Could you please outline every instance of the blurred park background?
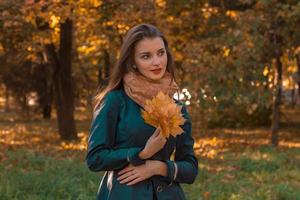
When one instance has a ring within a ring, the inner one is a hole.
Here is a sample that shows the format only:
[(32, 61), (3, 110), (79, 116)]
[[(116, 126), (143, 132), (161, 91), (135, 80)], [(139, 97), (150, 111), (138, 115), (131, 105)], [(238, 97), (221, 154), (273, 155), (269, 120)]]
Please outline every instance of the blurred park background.
[(199, 159), (199, 174), (194, 185), (183, 185), (188, 200), (300, 200), (300, 14), (300, 0), (114, 0), (0, 0), (0, 199), (95, 199), (96, 194), (102, 173), (91, 173), (85, 165), (84, 160), (92, 113), (92, 99), (98, 89), (106, 84), (111, 70), (116, 60), (123, 36), (133, 26), (140, 23), (150, 23), (156, 25), (167, 37), (175, 59), (176, 75), (177, 81), (182, 90), (180, 98), (187, 106), (193, 121), (193, 136), (195, 140), (195, 151)]

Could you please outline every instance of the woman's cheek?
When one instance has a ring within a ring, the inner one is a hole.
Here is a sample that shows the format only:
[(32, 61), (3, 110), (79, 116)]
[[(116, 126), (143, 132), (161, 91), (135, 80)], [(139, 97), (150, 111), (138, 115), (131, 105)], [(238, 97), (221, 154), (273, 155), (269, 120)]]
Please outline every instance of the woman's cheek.
[(141, 69), (145, 71), (148, 70), (150, 68), (150, 64), (149, 63), (151, 62), (147, 61), (144, 61), (140, 63), (140, 68), (143, 68)]

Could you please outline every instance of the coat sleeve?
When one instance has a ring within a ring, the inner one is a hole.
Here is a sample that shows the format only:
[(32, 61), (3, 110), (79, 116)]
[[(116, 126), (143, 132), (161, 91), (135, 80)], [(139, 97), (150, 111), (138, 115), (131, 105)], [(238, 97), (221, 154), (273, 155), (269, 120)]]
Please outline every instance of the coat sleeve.
[(113, 91), (107, 94), (104, 98), (103, 102), (99, 108), (95, 111), (92, 122), (90, 130), (90, 135), (88, 141), (88, 146), (87, 150), (86, 161), (87, 165), (91, 171), (99, 171), (116, 170), (120, 169), (124, 167), (130, 163), (134, 165), (139, 165), (144, 163), (145, 161), (140, 159), (138, 155), (142, 148), (143, 147), (136, 147), (117, 149), (114, 148), (114, 144), (117, 127), (118, 124), (119, 112), (123, 103), (120, 93)]
[(174, 161), (170, 160), (166, 161), (168, 172), (166, 177), (169, 182), (175, 181), (181, 183), (185, 183), (192, 184), (197, 176), (198, 172), (198, 161), (195, 156), (193, 147), (194, 143), (194, 139), (192, 138), (191, 131), (191, 119), (189, 115), (185, 106), (183, 106), (182, 111), (183, 115), (186, 120), (182, 127), (184, 132), (176, 137), (176, 144), (175, 157)]

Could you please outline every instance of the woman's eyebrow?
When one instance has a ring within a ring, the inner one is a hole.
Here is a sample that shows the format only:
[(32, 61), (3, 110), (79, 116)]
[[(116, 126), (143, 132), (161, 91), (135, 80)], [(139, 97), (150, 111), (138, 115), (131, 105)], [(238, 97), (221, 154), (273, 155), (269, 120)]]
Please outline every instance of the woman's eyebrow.
[[(152, 52), (141, 52), (138, 54), (150, 54)], [(165, 48), (160, 48), (162, 49), (157, 50), (157, 52), (160, 51), (165, 50)]]
[(150, 52), (141, 52), (138, 54), (150, 54)]

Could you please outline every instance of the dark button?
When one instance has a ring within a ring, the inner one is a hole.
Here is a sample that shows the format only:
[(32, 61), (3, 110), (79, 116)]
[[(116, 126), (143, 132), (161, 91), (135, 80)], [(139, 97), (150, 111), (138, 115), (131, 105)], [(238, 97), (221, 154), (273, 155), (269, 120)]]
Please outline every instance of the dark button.
[(157, 192), (162, 192), (163, 189), (161, 185), (160, 184), (157, 188)]
[(174, 183), (172, 182), (168, 184), (168, 187), (172, 185)]

